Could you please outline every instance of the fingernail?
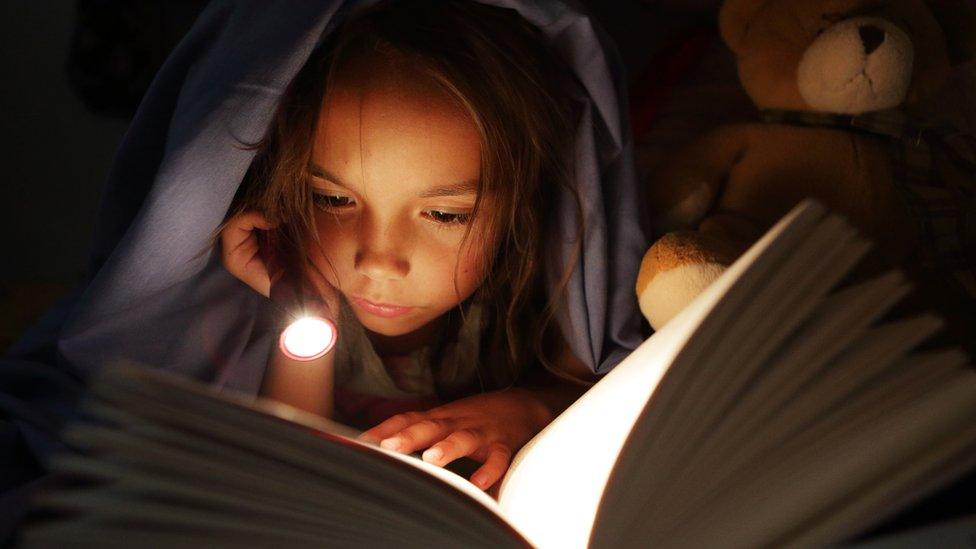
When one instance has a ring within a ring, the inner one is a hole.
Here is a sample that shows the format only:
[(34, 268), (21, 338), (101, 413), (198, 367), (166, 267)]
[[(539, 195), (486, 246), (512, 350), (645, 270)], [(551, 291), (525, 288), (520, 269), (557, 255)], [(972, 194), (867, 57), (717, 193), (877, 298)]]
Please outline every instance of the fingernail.
[(425, 461), (430, 462), (439, 462), (443, 457), (443, 451), (439, 448), (430, 448), (424, 452), (422, 456)]
[(472, 483), (479, 487), (483, 489), (485, 481), (485, 477), (481, 475), (476, 475), (471, 478)]
[(396, 451), (400, 449), (401, 445), (399, 439), (395, 437), (391, 437), (383, 440), (380, 442), (380, 446), (384, 448), (392, 451)]

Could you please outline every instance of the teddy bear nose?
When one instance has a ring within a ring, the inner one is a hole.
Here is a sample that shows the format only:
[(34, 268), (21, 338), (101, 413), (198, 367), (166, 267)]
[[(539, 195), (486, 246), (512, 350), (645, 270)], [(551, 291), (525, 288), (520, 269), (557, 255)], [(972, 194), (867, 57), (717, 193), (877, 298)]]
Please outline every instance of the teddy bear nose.
[(869, 55), (877, 49), (885, 40), (885, 31), (878, 27), (871, 25), (863, 25), (858, 28), (859, 35), (864, 47), (865, 53)]

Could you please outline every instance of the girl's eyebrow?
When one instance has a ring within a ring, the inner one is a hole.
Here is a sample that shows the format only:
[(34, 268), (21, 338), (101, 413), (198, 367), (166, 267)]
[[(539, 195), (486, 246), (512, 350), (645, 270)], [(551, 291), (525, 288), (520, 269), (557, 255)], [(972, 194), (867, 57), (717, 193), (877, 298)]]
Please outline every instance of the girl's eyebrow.
[[(477, 193), (478, 185), (478, 180), (470, 180), (462, 182), (435, 187), (426, 190), (420, 194), (420, 198), (431, 198), (457, 196)], [(343, 187), (352, 189), (338, 177), (321, 167), (313, 164), (309, 166), (309, 170), (312, 175), (326, 180)]]
[(310, 164), (309, 170), (312, 175), (329, 181), (333, 183), (344, 187), (348, 187), (341, 179), (323, 168), (314, 164)]
[(422, 198), (429, 198), (444, 197), (464, 195), (477, 193), (478, 183), (475, 179), (458, 183), (441, 186), (425, 190), (420, 196)]

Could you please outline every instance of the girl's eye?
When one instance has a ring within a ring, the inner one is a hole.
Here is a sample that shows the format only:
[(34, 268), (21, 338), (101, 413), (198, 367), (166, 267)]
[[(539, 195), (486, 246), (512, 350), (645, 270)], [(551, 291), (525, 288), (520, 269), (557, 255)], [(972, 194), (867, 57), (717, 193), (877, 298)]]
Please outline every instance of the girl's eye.
[(450, 213), (433, 210), (429, 210), (423, 213), (428, 218), (437, 223), (445, 225), (454, 225), (452, 224), (462, 225), (466, 224), (470, 221), (471, 214), (467, 213)]
[(313, 193), (313, 202), (316, 207), (324, 211), (334, 211), (350, 207), (355, 204), (351, 197), (346, 196), (321, 193)]

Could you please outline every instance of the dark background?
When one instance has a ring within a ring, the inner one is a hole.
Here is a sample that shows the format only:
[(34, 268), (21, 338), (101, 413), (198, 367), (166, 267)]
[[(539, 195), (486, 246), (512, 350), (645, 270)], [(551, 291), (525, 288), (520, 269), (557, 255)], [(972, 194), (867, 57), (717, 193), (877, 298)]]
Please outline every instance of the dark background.
[(0, 192), (0, 230), (5, 248), (0, 261), (0, 346), (9, 341), (34, 315), (68, 286), (78, 283), (83, 274), (99, 193), (114, 151), (126, 127), (127, 120), (93, 115), (70, 89), (65, 66), (74, 24), (74, 2), (62, 0), (11, 0), (0, 2), (0, 20), (4, 26), (0, 36), (0, 129), (2, 160)]
[[(0, 3), (0, 75), (0, 116), (2, 163), (0, 191), (0, 229), (5, 247), (0, 266), (0, 350), (6, 347), (35, 317), (59, 297), (84, 281), (90, 242), (103, 182), (135, 106), (166, 53), (191, 23), (200, 2), (162, 0), (121, 2), (54, 0), (6, 0)], [(79, 16), (86, 16), (85, 25), (79, 25)], [(150, 10), (134, 8), (140, 5), (150, 6)]]

